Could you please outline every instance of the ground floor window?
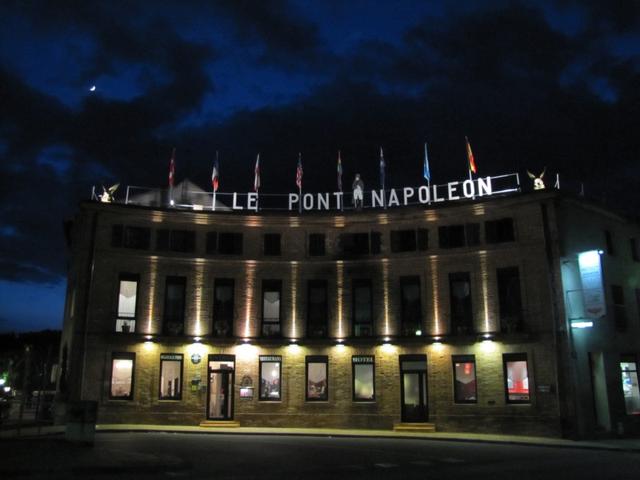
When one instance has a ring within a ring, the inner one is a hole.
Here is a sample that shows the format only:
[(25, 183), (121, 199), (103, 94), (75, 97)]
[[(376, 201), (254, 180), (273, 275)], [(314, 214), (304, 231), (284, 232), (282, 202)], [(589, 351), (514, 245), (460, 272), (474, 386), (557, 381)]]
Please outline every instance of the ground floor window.
[(503, 354), (503, 361), (506, 397), (507, 403), (530, 403), (529, 379), (528, 372), (527, 356), (525, 353), (517, 354)]
[(375, 401), (375, 369), (374, 356), (368, 356), (352, 356), (353, 390), (353, 401)]
[(465, 355), (463, 356), (452, 356), (454, 375), (454, 399), (455, 403), (477, 403), (477, 384), (475, 358), (473, 355)]
[(111, 369), (110, 390), (110, 399), (131, 400), (133, 397), (134, 373), (135, 357), (135, 353), (125, 352), (123, 353), (113, 353)]
[(328, 356), (306, 356), (306, 401), (328, 401)]
[(625, 409), (627, 414), (632, 415), (640, 415), (640, 394), (638, 382), (637, 364), (635, 357), (631, 356), (623, 357), (620, 363), (621, 373), (622, 387), (625, 403)]
[(160, 358), (161, 362), (160, 367), (160, 389), (159, 398), (162, 400), (180, 400), (182, 396), (182, 392), (181, 388), (182, 382), (183, 360), (183, 354), (161, 354)]
[(277, 401), (281, 400), (281, 370), (282, 356), (259, 356), (260, 380), (260, 386), (259, 399)]

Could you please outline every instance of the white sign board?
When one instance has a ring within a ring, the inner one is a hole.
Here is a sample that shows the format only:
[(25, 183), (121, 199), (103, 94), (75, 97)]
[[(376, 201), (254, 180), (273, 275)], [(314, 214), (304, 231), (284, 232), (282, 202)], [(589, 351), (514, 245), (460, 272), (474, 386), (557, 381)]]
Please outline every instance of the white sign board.
[(584, 252), (579, 254), (578, 259), (581, 281), (583, 290), (584, 310), (585, 317), (591, 319), (597, 319), (606, 315), (606, 310), (605, 295), (603, 285), (601, 262), (600, 253), (596, 250)]

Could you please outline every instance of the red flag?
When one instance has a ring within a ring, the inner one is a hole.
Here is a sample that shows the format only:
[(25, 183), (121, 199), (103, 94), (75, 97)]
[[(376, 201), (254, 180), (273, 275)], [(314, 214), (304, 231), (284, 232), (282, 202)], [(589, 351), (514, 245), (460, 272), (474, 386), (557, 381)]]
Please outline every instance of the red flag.
[(220, 174), (218, 158), (218, 152), (216, 152), (216, 159), (213, 167), (212, 174), (212, 185), (214, 192), (217, 192), (219, 185), (219, 178)]
[(302, 183), (303, 171), (301, 161), (301, 153), (299, 153), (299, 157), (298, 162), (296, 173), (296, 184), (300, 190), (302, 187)]
[(477, 173), (477, 169), (471, 147), (467, 137), (465, 136), (467, 154), (468, 158), (468, 168), (473, 174)]
[(172, 187), (174, 186), (175, 168), (175, 148), (173, 148), (172, 153), (172, 154), (170, 161), (168, 182), (169, 180), (169, 186)]

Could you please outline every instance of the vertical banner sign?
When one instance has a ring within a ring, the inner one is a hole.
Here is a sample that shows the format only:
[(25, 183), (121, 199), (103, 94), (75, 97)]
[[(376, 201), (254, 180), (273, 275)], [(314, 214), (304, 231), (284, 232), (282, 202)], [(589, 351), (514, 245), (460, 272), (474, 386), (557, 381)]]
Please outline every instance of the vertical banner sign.
[(581, 280), (583, 291), (584, 309), (585, 317), (591, 319), (597, 319), (606, 315), (606, 307), (601, 264), (601, 257), (597, 250), (584, 252), (579, 254), (578, 259)]

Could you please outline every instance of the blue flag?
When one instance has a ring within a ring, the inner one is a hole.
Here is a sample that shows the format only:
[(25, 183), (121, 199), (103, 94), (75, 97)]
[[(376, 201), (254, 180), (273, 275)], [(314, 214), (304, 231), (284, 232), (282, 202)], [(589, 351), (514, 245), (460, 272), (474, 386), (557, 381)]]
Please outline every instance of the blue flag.
[(385, 185), (385, 166), (386, 166), (383, 154), (383, 150), (381, 146), (380, 149), (380, 164), (379, 162), (380, 170), (380, 175), (381, 187), (384, 191)]
[(425, 142), (424, 147), (424, 156), (423, 175), (426, 181), (430, 183), (431, 179), (427, 149), (427, 145)]

